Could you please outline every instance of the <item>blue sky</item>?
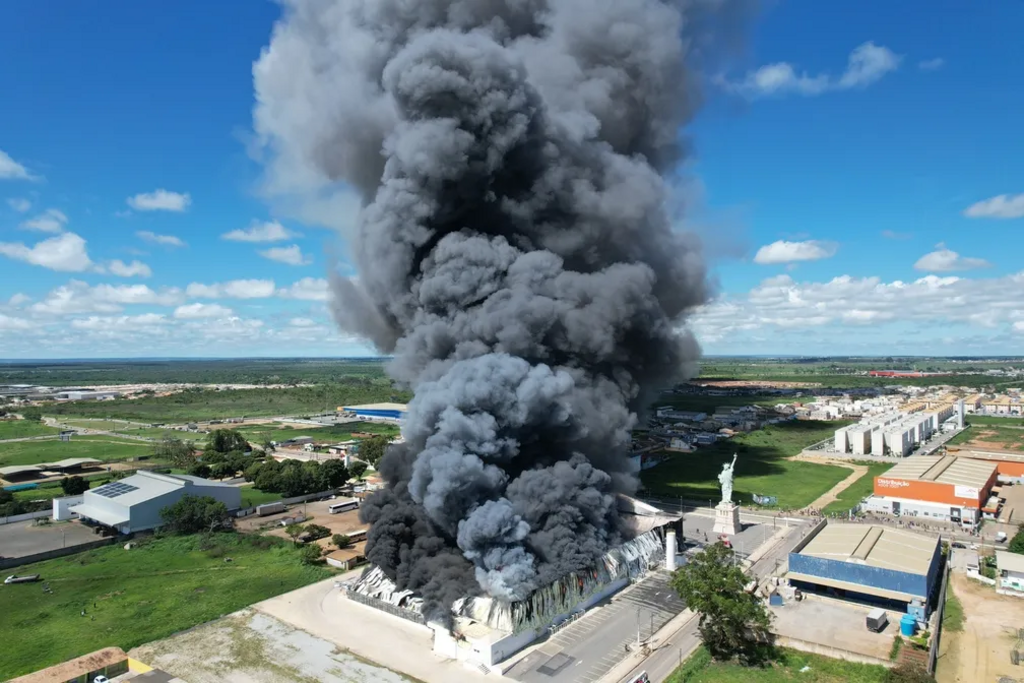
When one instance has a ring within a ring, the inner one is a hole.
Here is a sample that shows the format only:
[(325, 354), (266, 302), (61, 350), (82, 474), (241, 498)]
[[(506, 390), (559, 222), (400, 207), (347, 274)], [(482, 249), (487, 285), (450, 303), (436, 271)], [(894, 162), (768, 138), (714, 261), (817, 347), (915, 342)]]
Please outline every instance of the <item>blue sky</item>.
[[(830, 3), (784, 0), (764, 3), (742, 51), (705, 75), (707, 105), (688, 131), (695, 153), (685, 168), (691, 207), (685, 227), (704, 235), (720, 292), (691, 322), (708, 353), (923, 354), (971, 355), (1020, 353), (1024, 346), (1024, 140), (1021, 131), (1024, 3), (941, 1)], [(344, 243), (333, 228), (354, 218), (336, 210), (323, 222), (323, 207), (269, 201), (261, 191), (262, 167), (249, 152), (253, 135), (253, 63), (267, 44), (281, 9), (270, 2), (210, 3), (186, 0), (157, 7), (122, 1), (95, 3), (57, 1), (0, 5), (0, 62), (17, 67), (0, 70), (0, 297), (0, 357), (238, 356), (351, 355), (369, 350), (335, 330), (326, 309), (326, 276), (334, 255), (344, 259)]]

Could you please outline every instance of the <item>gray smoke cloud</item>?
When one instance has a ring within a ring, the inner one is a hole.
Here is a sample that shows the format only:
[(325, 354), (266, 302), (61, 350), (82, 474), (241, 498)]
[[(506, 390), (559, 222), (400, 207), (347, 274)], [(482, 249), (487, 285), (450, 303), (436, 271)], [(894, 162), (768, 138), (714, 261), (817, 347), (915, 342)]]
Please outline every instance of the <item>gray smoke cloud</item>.
[(360, 194), (363, 203), (353, 244), (360, 279), (333, 278), (333, 309), (339, 324), (394, 356), (388, 373), (415, 392), (403, 430), (406, 442), (389, 450), (380, 467), (389, 488), (368, 499), (363, 516), (372, 525), (367, 555), (404, 589), (418, 590), (436, 615), (457, 598), (480, 592), (514, 601), (571, 571), (586, 569), (621, 538), (613, 495), (635, 490), (636, 478), (627, 455), (632, 427), (657, 390), (691, 375), (700, 353), (695, 338), (680, 325), (687, 312), (708, 300), (707, 272), (697, 239), (671, 229), (666, 179), (686, 153), (679, 129), (691, 119), (699, 100), (690, 63), (706, 45), (707, 18), (729, 5), (717, 0), (291, 0), (255, 68), (257, 136), (271, 159), (270, 183), (323, 188), (343, 183)]

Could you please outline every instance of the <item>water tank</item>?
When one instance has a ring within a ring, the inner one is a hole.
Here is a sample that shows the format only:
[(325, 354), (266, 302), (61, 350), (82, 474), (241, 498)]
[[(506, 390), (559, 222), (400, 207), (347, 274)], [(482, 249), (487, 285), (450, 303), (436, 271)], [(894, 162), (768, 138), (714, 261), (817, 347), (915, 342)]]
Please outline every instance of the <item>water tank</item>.
[(915, 634), (917, 626), (917, 622), (916, 618), (909, 614), (904, 614), (900, 621), (900, 629), (901, 635), (909, 637)]

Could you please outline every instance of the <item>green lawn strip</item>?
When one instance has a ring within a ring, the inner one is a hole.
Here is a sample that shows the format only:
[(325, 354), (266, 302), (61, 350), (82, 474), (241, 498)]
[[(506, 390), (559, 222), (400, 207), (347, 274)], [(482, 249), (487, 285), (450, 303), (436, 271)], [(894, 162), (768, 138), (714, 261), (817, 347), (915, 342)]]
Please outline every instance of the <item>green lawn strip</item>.
[(943, 616), (942, 625), (943, 629), (952, 632), (958, 632), (963, 630), (965, 617), (962, 605), (958, 598), (954, 594), (951, 586), (947, 586), (946, 601)]
[(40, 574), (53, 591), (51, 595), (43, 592), (40, 583), (0, 587), (0, 622), (4, 627), (4, 646), (0, 648), (0, 680), (4, 680), (112, 645), (126, 650), (225, 615), (259, 601), (331, 576), (329, 569), (301, 565), (297, 549), (284, 540), (221, 533), (208, 550), (201, 550), (200, 537), (154, 539), (126, 552), (120, 544), (19, 568), (18, 574)]
[(764, 667), (746, 667), (736, 663), (714, 663), (704, 648), (700, 648), (667, 679), (667, 683), (787, 683), (794, 681), (805, 683), (883, 683), (887, 670), (884, 666), (855, 663), (787, 649), (780, 649), (776, 661)]
[[(344, 441), (353, 439), (352, 433), (359, 432), (397, 436), (401, 429), (396, 425), (387, 423), (367, 422), (355, 422), (336, 425), (315, 427), (311, 426), (293, 427), (276, 423), (238, 426), (237, 429), (253, 443), (260, 443), (267, 440), (279, 442), (302, 436), (309, 436), (319, 443), (327, 443)], [(236, 428), (230, 425), (224, 425), (225, 429)]]
[(873, 462), (868, 465), (868, 471), (838, 495), (837, 499), (822, 509), (823, 514), (839, 514), (846, 513), (857, 505), (874, 491), (874, 478), (880, 476), (890, 469), (894, 465), (887, 463), (877, 463)]
[(664, 394), (651, 404), (656, 407), (663, 406), (670, 406), (682, 411), (705, 412), (710, 416), (718, 407), (727, 408), (754, 405), (771, 408), (778, 404), (807, 403), (815, 400), (815, 396), (806, 396), (798, 397), (761, 394), (742, 396), (713, 396), (701, 394)]
[(153, 448), (149, 443), (108, 436), (98, 435), (94, 436), (75, 436), (67, 443), (56, 439), (7, 443), (0, 446), (0, 467), (12, 465), (31, 465), (39, 463), (53, 462), (70, 458), (95, 458), (105, 462), (113, 462), (149, 454)]
[(798, 509), (806, 506), (850, 474), (849, 468), (787, 459), (808, 446), (826, 438), (847, 422), (825, 422), (804, 420), (785, 422), (719, 442), (712, 446), (699, 448), (693, 453), (672, 455), (665, 461), (641, 474), (642, 482), (648, 491), (655, 494), (699, 501), (718, 501), (720, 496), (719, 474), (724, 463), (732, 458), (734, 452), (738, 454), (735, 476), (733, 500), (744, 505), (753, 505), (753, 494), (777, 496), (779, 509)]
[(267, 503), (279, 501), (283, 498), (282, 494), (266, 492), (256, 489), (251, 484), (240, 487), (242, 499), (242, 507), (245, 508), (253, 507)]
[(1008, 417), (1000, 417), (996, 416), (971, 414), (966, 416), (966, 422), (971, 425), (992, 426), (1024, 427), (1024, 418)]
[(57, 435), (59, 430), (48, 426), (39, 422), (28, 420), (0, 420), (0, 440), (26, 438), (40, 436)]

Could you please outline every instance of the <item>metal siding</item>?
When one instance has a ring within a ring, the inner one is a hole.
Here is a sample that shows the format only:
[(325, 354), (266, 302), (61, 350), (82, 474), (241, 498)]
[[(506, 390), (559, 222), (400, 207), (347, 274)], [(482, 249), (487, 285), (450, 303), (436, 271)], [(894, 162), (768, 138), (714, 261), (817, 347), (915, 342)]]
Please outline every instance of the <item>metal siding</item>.
[(791, 552), (789, 562), (789, 570), (797, 573), (834, 579), (840, 581), (901, 592), (924, 597), (928, 595), (928, 576), (920, 575), (847, 562), (818, 558)]
[(181, 489), (174, 490), (130, 506), (129, 511), (129, 525), (132, 532), (147, 530), (160, 526), (163, 522), (161, 514), (162, 509), (175, 503), (183, 497), (185, 490), (183, 486)]
[(392, 410), (370, 409), (357, 409), (352, 411), (359, 415), (388, 418), (393, 419), (401, 419), (403, 415), (402, 411)]

